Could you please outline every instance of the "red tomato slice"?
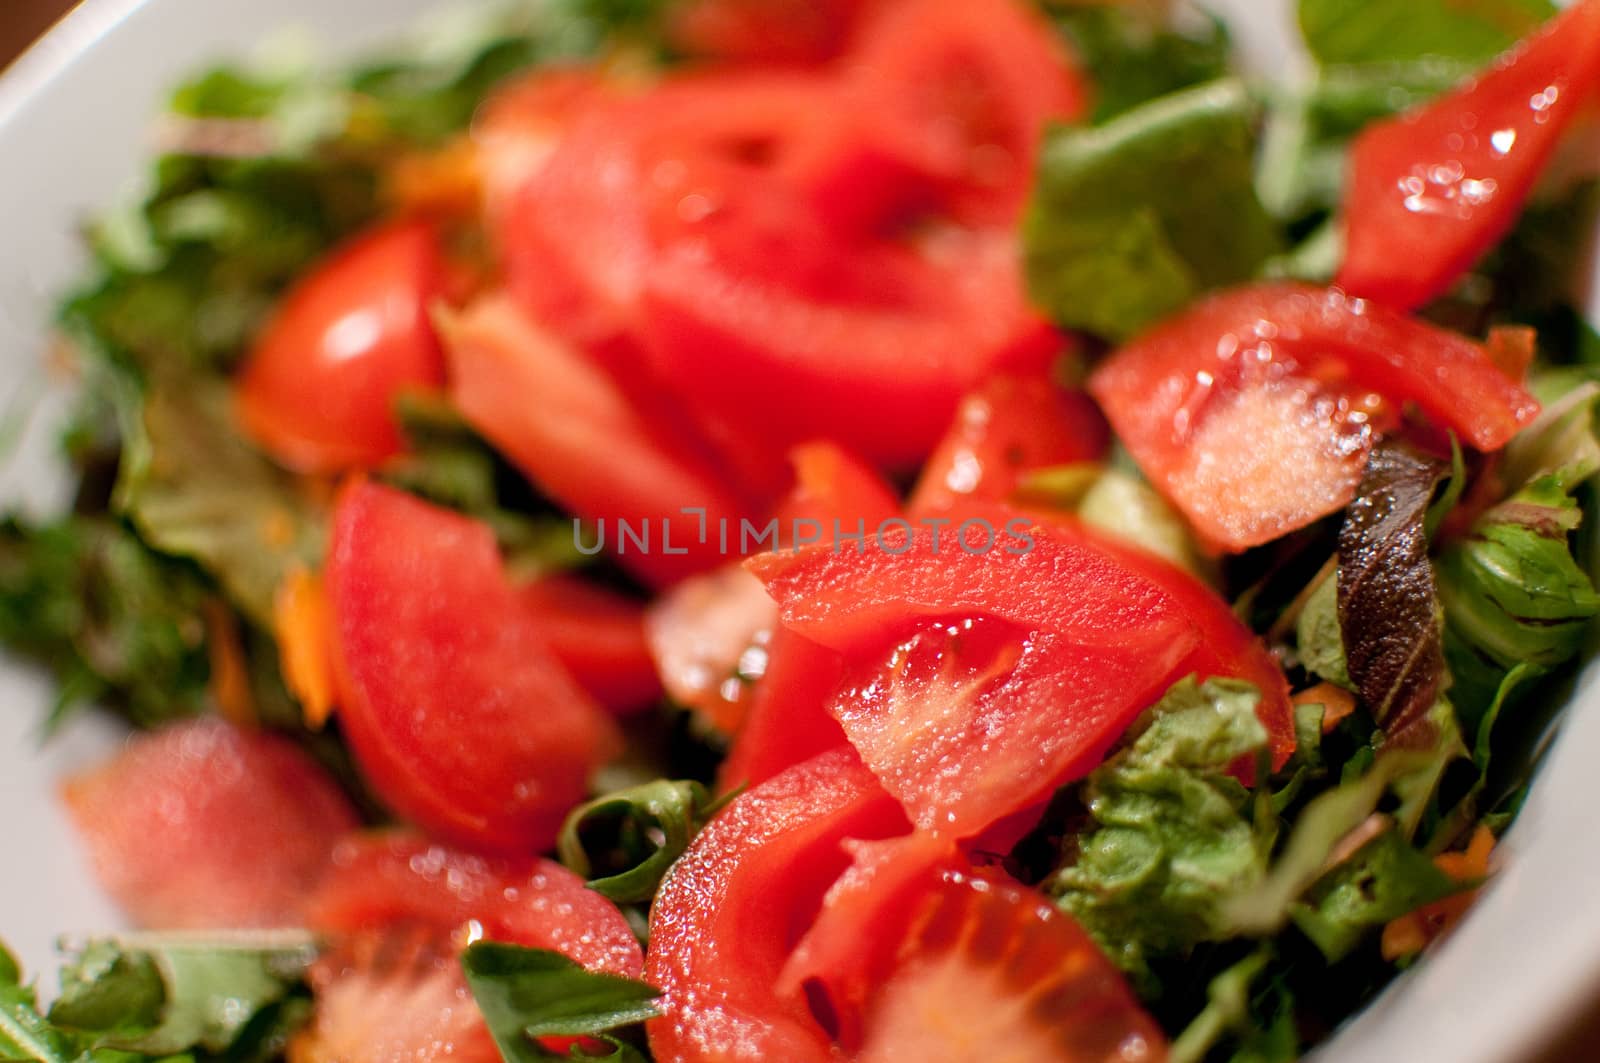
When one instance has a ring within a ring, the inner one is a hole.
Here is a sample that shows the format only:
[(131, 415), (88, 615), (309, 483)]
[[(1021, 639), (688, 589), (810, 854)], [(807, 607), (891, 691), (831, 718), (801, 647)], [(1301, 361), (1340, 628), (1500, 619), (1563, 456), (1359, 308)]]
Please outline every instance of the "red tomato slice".
[(342, 491), (336, 507), (324, 578), (332, 611), (341, 726), (366, 780), (396, 812), (439, 835), (477, 848), (531, 852), (550, 847), (566, 811), (587, 793), (588, 777), (617, 744), (614, 725), (553, 658), (536, 621), (507, 579), (491, 531), (483, 525), (395, 490), (359, 481)]
[[(785, 537), (810, 538), (810, 525), (818, 526), (823, 541), (833, 541), (836, 522), (841, 532), (849, 534), (861, 529), (870, 535), (882, 522), (897, 515), (900, 507), (894, 491), (874, 469), (832, 442), (820, 441), (800, 445), (790, 451), (790, 460), (795, 469), (795, 484), (778, 509), (779, 527)], [(797, 522), (810, 522), (806, 527), (797, 528)]]
[(623, 88), (588, 67), (551, 66), (539, 69), (494, 92), (474, 118), (470, 133), (483, 190), (485, 217), (491, 228), (503, 218), (516, 194), (541, 171), (570, 125), (586, 110), (611, 103), (621, 95)]
[(1353, 494), (1375, 436), (1395, 419), (1397, 405), (1410, 402), (1481, 450), (1497, 450), (1538, 413), (1538, 403), (1499, 369), (1481, 346), (1457, 334), (1407, 318), (1394, 310), (1331, 290), (1288, 283), (1268, 283), (1228, 291), (1208, 298), (1135, 339), (1096, 369), (1088, 386), (1142, 470), (1208, 541), (1231, 552), (1265, 543), (1345, 506)]
[(560, 865), (539, 858), (488, 858), (449, 849), (412, 835), (393, 831), (349, 836), (335, 851), (332, 869), (308, 902), (309, 926), (336, 942), (311, 972), (317, 1007), (312, 1024), (296, 1041), (290, 1058), (298, 1063), (340, 1063), (360, 1059), (497, 1061), (499, 1057), (463, 978), (457, 954), (467, 943), (481, 938), (560, 952), (589, 969), (638, 978), (643, 962), (640, 947), (619, 910)]
[(981, 4), (931, 0), (908, 0), (883, 6), (878, 17), (866, 23), (861, 43), (848, 59), (862, 108), (874, 114), (880, 137), (899, 146), (942, 186), (944, 199), (960, 218), (992, 223), (1013, 223), (1027, 200), (1042, 135), (1050, 121), (1069, 121), (1084, 112), (1087, 94), (1062, 41), (1041, 14), (1016, 0), (989, 0)]
[(836, 57), (843, 49), (861, 9), (872, 6), (873, 0), (689, 0), (670, 8), (667, 36), (676, 46), (691, 55), (758, 64), (815, 64)]
[(771, 635), (764, 676), (757, 683), (733, 745), (719, 772), (719, 790), (729, 792), (740, 786), (755, 786), (799, 763), (845, 744), (845, 735), (826, 708), (843, 678), (843, 657), (781, 626)]
[(343, 935), (407, 924), (423, 926), (455, 938), (457, 948), (481, 938), (560, 952), (588, 969), (637, 978), (642, 970), (641, 948), (616, 905), (587, 887), (582, 879), (553, 861), (534, 857), (494, 857), (459, 851), (398, 830), (350, 835), (334, 851), (332, 869), (306, 904), (310, 928), (320, 932)]
[(803, 1003), (779, 998), (773, 986), (788, 954), (811, 922), (828, 887), (849, 862), (840, 842), (849, 837), (877, 838), (905, 832), (905, 819), (850, 750), (838, 750), (797, 766), (738, 798), (712, 821), (669, 872), (652, 906), (644, 980), (660, 988), (662, 1016), (647, 1024), (651, 1048), (662, 1063), (706, 1063), (736, 1059), (767, 1059), (795, 1063), (833, 1059), (828, 1036)]
[(323, 873), (336, 840), (359, 823), (355, 809), (323, 769), (286, 739), (262, 732), (245, 731), (214, 717), (172, 724), (132, 739), (112, 760), (67, 779), (63, 796), (103, 888), (139, 924), (146, 927), (207, 929), (300, 926), (305, 893)]
[(404, 1060), (416, 1063), (500, 1063), (501, 1058), (467, 985), (453, 943), (429, 928), (415, 925), (352, 935), (322, 953), (307, 975), (316, 1000), (312, 1018), (291, 1040), (287, 1052), (289, 1063), (349, 1063), (366, 1060)]
[[(1093, 767), (1132, 720), (1182, 675), (1245, 676), (1263, 684), (1262, 714), (1280, 764), (1293, 748), (1292, 718), (1281, 673), (1226, 608), (1183, 572), (1133, 550), (1117, 547), (1068, 522), (1045, 527), (996, 508), (984, 518), (1001, 533), (986, 553), (960, 547), (956, 531), (945, 530), (939, 547), (926, 530), (861, 553), (834, 554), (820, 547), (748, 560), (780, 605), (782, 624), (845, 655), (849, 671), (830, 709), (861, 756), (920, 828), (966, 838), (1027, 807)], [(966, 541), (981, 547), (975, 530)]]
[[(444, 331), (452, 369), (452, 396), (465, 417), (547, 494), (576, 515), (598, 523), (609, 549), (626, 568), (658, 587), (712, 566), (720, 559), (714, 534), (703, 543), (695, 532), (698, 518), (683, 515), (684, 507), (704, 507), (710, 527), (727, 518), (736, 529), (740, 518), (757, 510), (729, 485), (729, 480), (669, 410), (666, 395), (628, 394), (619, 376), (534, 323), (520, 307), (504, 298), (490, 297), (449, 322)], [(648, 551), (622, 539), (621, 523), (649, 535)], [(586, 549), (597, 540), (585, 537)]]
[(925, 465), (907, 507), (914, 514), (938, 513), (964, 500), (1005, 501), (1013, 494), (1025, 472), (1043, 467), (1100, 460), (1109, 445), (1109, 430), (1104, 418), (1086, 395), (1057, 387), (1048, 377), (996, 374), (963, 399), (944, 438)]
[(756, 578), (735, 562), (688, 579), (658, 598), (649, 608), (646, 621), (647, 640), (663, 686), (675, 703), (695, 710), (716, 730), (730, 735), (739, 729), (748, 705), (748, 687), (736, 677), (741, 659), (749, 652), (762, 652), (776, 624), (776, 606)]
[(1167, 1045), (1158, 1025), (1140, 1006), (1119, 972), (1077, 924), (1053, 907), (1046, 898), (995, 873), (973, 874), (949, 848), (921, 834), (886, 841), (847, 843), (855, 862), (829, 891), (818, 919), (789, 959), (779, 990), (792, 993), (804, 984), (812, 1000), (825, 999), (843, 1048), (852, 1060), (967, 1060), (983, 1058), (1001, 1044), (1018, 1058), (1081, 1061), (1160, 1060)]
[(625, 714), (654, 706), (662, 694), (645, 632), (644, 607), (640, 602), (573, 577), (556, 575), (543, 577), (521, 587), (519, 594), (554, 657), (590, 696), (614, 713)]
[(1600, 92), (1600, 1), (1580, 0), (1463, 87), (1405, 114), (1365, 129), (1353, 144), (1344, 214), (1346, 254), (1336, 282), (1349, 292), (1407, 311), (1441, 295), (1508, 231), (1571, 122)]
[(335, 250), (293, 287), (252, 347), (237, 382), (237, 411), (243, 429), (279, 462), (302, 472), (327, 472), (369, 467), (402, 450), (404, 442), (392, 410), (395, 397), (407, 389), (441, 387), (444, 374), (442, 353), (428, 317), (428, 305), (442, 294), (444, 271), (436, 237), (424, 222), (401, 222), (370, 231)]

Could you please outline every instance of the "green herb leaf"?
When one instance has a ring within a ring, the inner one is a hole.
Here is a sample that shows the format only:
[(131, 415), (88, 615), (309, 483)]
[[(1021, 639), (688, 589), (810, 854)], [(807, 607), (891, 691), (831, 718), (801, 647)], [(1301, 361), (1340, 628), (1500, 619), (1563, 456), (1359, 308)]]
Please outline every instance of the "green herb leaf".
[(624, 1063), (643, 1060), (643, 1055), (617, 1039), (603, 1036), (619, 1029), (657, 1016), (653, 1002), (660, 992), (649, 985), (619, 976), (589, 971), (556, 952), (481, 941), (468, 947), (461, 958), (467, 982), (503, 1057), (512, 1063), (561, 1058), (537, 1045), (535, 1038), (550, 1036), (602, 1036), (615, 1050), (609, 1058)]
[(1555, 13), (1551, 0), (1476, 0), (1472, 4), (1453, 0), (1300, 0), (1298, 12), (1301, 30), (1309, 51), (1322, 64), (1393, 62), (1440, 56), (1478, 64), (1494, 58)]
[(1439, 465), (1394, 445), (1375, 449), (1340, 531), (1337, 580), (1338, 616), (1350, 678), (1372, 716), (1392, 740), (1427, 745), (1432, 737), (1408, 733), (1425, 722), (1445, 675), (1438, 610), (1425, 521), (1433, 491), (1443, 472)]
[(1092, 121), (1098, 124), (1157, 97), (1228, 75), (1232, 42), (1225, 23), (1209, 15), (1192, 26), (1176, 27), (1156, 5), (1117, 5), (1071, 5), (1052, 11), (1054, 22), (1072, 44), (1080, 64), (1094, 88)]
[(192, 558), (212, 573), (246, 615), (262, 628), (271, 627), (274, 597), (285, 575), (295, 566), (316, 567), (323, 552), (325, 514), (299, 481), (274, 465), (242, 438), (231, 420), (229, 391), (224, 381), (201, 376), (180, 381), (162, 376), (148, 382), (138, 434), (129, 440), (114, 503), (126, 513), (148, 543), (165, 552)]
[[(649, 902), (667, 870), (688, 846), (697, 832), (727, 800), (715, 801), (700, 782), (658, 780), (597, 798), (571, 811), (558, 837), (558, 851), (563, 864), (589, 881), (589, 886), (617, 903)], [(597, 867), (608, 869), (608, 873), (594, 878)]]
[(1319, 678), (1349, 690), (1355, 689), (1349, 673), (1338, 616), (1337, 579), (1329, 576), (1322, 579), (1303, 604), (1296, 625), (1296, 651), (1302, 665)]
[(1242, 757), (1253, 757), (1266, 747), (1267, 734), (1254, 713), (1260, 694), (1252, 685), (1235, 680), (1212, 679), (1199, 683), (1192, 677), (1179, 681), (1150, 712), (1146, 726), (1129, 745), (1092, 772), (1081, 789), (1094, 826), (1077, 839), (1075, 858), (1047, 883), (1059, 906), (1082, 924), (1120, 967), (1142, 980), (1148, 977), (1148, 959), (1228, 935), (1216, 909), (1221, 899), (1257, 882), (1265, 870), (1266, 846), (1248, 815), (1249, 791), (1225, 772)]
[(1172, 95), (1134, 109), (1101, 127), (1056, 129), (1044, 147), (1036, 190), (1024, 227), (1029, 288), (1036, 302), (1059, 324), (1122, 340), (1187, 303), (1202, 291), (1247, 279), (1282, 245), (1279, 231), (1256, 199), (1251, 173), (1256, 107), (1239, 82), (1220, 81)]
[(1212, 1049), (1229, 1033), (1247, 1033), (1254, 1028), (1251, 1012), (1251, 987), (1272, 961), (1273, 955), (1269, 948), (1262, 946), (1212, 978), (1207, 987), (1207, 1005), (1170, 1045), (1168, 1063), (1201, 1063)]

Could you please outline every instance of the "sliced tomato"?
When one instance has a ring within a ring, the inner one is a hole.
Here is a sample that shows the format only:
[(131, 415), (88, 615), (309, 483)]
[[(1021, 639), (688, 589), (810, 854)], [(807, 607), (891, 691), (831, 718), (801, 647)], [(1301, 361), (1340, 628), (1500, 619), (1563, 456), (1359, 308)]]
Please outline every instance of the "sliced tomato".
[(1350, 293), (1408, 311), (1442, 294), (1509, 231), (1567, 129), (1600, 92), (1600, 1), (1580, 0), (1464, 86), (1407, 113), (1363, 130), (1353, 145), (1344, 207), (1345, 257), (1336, 282)]
[(996, 223), (1014, 222), (1027, 199), (1043, 132), (1051, 121), (1068, 121), (1083, 113), (1088, 95), (1062, 40), (1040, 13), (1018, 0), (989, 0), (981, 4), (928, 0), (905, 0), (884, 6), (866, 25), (860, 43), (847, 60), (863, 108), (874, 114), (879, 137), (903, 147), (942, 188), (945, 201), (962, 219)]
[(838, 56), (847, 43), (852, 26), (862, 9), (872, 6), (874, 0), (688, 0), (670, 9), (666, 35), (677, 47), (694, 56), (762, 64), (817, 64)]
[(1049, 466), (1096, 461), (1103, 457), (1111, 439), (1104, 418), (1086, 395), (1057, 386), (1044, 375), (995, 374), (963, 399), (952, 424), (924, 467), (907, 507), (912, 513), (933, 514), (967, 500), (1005, 501), (1013, 494), (1024, 472)]
[(286, 738), (242, 729), (208, 716), (135, 737), (110, 761), (69, 778), (63, 786), (64, 801), (87, 847), (94, 872), (109, 895), (141, 926), (160, 928), (284, 927), (300, 925), (305, 894), (324, 872), (336, 840), (359, 823), (353, 806), (323, 769)]
[(1401, 404), (1412, 403), (1479, 450), (1497, 450), (1537, 414), (1538, 404), (1522, 387), (1499, 369), (1482, 346), (1457, 334), (1406, 317), (1394, 310), (1329, 289), (1286, 283), (1267, 283), (1224, 292), (1202, 301), (1130, 342), (1097, 369), (1088, 386), (1142, 470), (1209, 542), (1230, 552), (1265, 543), (1343, 507), (1351, 498), (1375, 438), (1398, 420)]
[(617, 906), (587, 887), (581, 878), (550, 860), (524, 856), (493, 857), (458, 850), (401, 830), (350, 834), (334, 851), (331, 871), (306, 903), (308, 926), (317, 931), (341, 936), (403, 925), (420, 925), (453, 937), (458, 948), (480, 938), (557, 951), (589, 969), (637, 978), (642, 968), (641, 948)]
[(625, 87), (587, 67), (545, 66), (495, 91), (474, 117), (470, 134), (482, 188), (484, 213), (491, 227), (503, 218), (513, 198), (541, 170), (572, 123), (588, 109), (611, 103), (625, 91)]
[(734, 561), (708, 573), (689, 578), (657, 599), (646, 614), (647, 641), (662, 684), (675, 703), (696, 710), (714, 729), (729, 735), (739, 730), (749, 703), (749, 687), (738, 676), (760, 670), (740, 666), (747, 654), (765, 655), (766, 644), (776, 623), (776, 606), (759, 581)]
[(488, 527), (390, 488), (359, 481), (343, 490), (336, 505), (324, 577), (334, 622), (336, 671), (342, 730), (369, 784), (396, 812), (442, 837), (487, 850), (534, 851), (550, 847), (566, 811), (587, 793), (589, 775), (617, 745), (614, 724), (554, 659), (535, 618), (525, 607), (503, 569), (493, 535)]
[(870, 534), (884, 521), (897, 515), (900, 507), (894, 491), (875, 470), (838, 445), (826, 440), (799, 445), (789, 455), (795, 470), (795, 484), (778, 508), (780, 534), (786, 538), (810, 537), (810, 526), (796, 529), (799, 522), (806, 522), (817, 527), (822, 540), (833, 541), (836, 522), (841, 532), (850, 534), (860, 529)]
[[(710, 528), (725, 518), (737, 529), (740, 518), (758, 510), (730, 485), (730, 479), (679, 424), (666, 396), (629, 393), (618, 376), (536, 323), (516, 303), (492, 296), (447, 323), (445, 334), (452, 371), (452, 397), (468, 420), (515, 463), (540, 489), (575, 514), (598, 524), (598, 532), (620, 563), (652, 584), (663, 585), (712, 566), (721, 558), (714, 536), (688, 535), (697, 519), (683, 515), (684, 507), (703, 507)], [(649, 547), (629, 549), (621, 534), (622, 523), (649, 538)]]
[(804, 986), (811, 1001), (825, 1000), (843, 1050), (850, 1059), (954, 1061), (982, 1058), (1000, 1044), (1019, 1059), (1086, 1061), (1164, 1058), (1167, 1043), (1159, 1027), (1139, 1004), (1120, 973), (1079, 926), (1042, 896), (994, 872), (974, 874), (948, 846), (921, 834), (884, 841), (847, 843), (855, 862), (828, 892), (817, 920), (790, 958), (780, 981), (780, 992), (793, 993)]
[(766, 648), (766, 670), (747, 699), (747, 707), (734, 742), (719, 771), (719, 790), (729, 792), (740, 786), (754, 786), (799, 763), (845, 744), (845, 735), (826, 708), (843, 679), (843, 660), (839, 652), (820, 646), (784, 627), (774, 631)]
[(828, 1035), (803, 1002), (781, 999), (773, 987), (787, 956), (812, 921), (829, 886), (850, 860), (840, 844), (845, 837), (878, 838), (906, 832), (906, 820), (851, 751), (842, 749), (797, 766), (739, 797), (707, 826), (668, 873), (652, 906), (644, 979), (662, 990), (661, 1015), (646, 1026), (655, 1058), (674, 1063), (705, 1063), (740, 1058), (805, 1063), (833, 1059)]
[(396, 395), (408, 389), (440, 388), (444, 380), (443, 354), (428, 318), (429, 304), (444, 292), (444, 271), (436, 236), (425, 222), (399, 222), (370, 231), (335, 250), (294, 286), (252, 347), (237, 379), (237, 411), (243, 429), (276, 460), (301, 472), (326, 472), (369, 467), (402, 450), (404, 442), (392, 409)]
[[(1184, 573), (1134, 550), (1115, 546), (1070, 521), (1039, 525), (1004, 509), (961, 513), (935, 546), (933, 531), (922, 530), (859, 554), (814, 548), (747, 561), (779, 603), (783, 625), (844, 655), (848, 672), (829, 709), (886, 789), (899, 799), (918, 828), (966, 838), (1027, 807), (1093, 767), (1134, 718), (1184, 674), (1251, 677), (1262, 684), (1261, 718), (1271, 734), (1277, 763), (1293, 748), (1292, 718), (1281, 673), (1222, 603)], [(997, 532), (991, 540), (975, 522), (981, 519)]]
[(614, 713), (629, 713), (655, 705), (662, 692), (646, 636), (644, 606), (636, 600), (570, 576), (553, 575), (540, 578), (521, 587), (519, 594), (524, 606), (532, 612), (538, 628), (553, 655), (591, 697)]
[(454, 943), (427, 926), (410, 925), (342, 937), (338, 944), (322, 952), (306, 976), (316, 1005), (310, 1021), (290, 1040), (287, 1052), (289, 1063), (351, 1063), (366, 1060), (403, 1060), (422, 1063), (450, 1060), (465, 1063), (500, 1063), (501, 1058), (467, 986)]

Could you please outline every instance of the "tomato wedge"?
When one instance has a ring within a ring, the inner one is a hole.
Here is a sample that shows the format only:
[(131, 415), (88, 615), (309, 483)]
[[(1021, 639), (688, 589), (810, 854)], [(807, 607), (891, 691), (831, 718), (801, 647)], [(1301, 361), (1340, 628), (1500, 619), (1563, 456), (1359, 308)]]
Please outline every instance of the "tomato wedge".
[(1353, 144), (1344, 213), (1346, 255), (1336, 281), (1346, 291), (1405, 311), (1442, 294), (1509, 231), (1567, 128), (1600, 92), (1600, 1), (1580, 0), (1467, 84), (1412, 111), (1364, 130)]
[[(621, 377), (535, 323), (521, 307), (504, 297), (488, 297), (447, 322), (444, 330), (452, 371), (452, 396), (465, 417), (547, 494), (576, 515), (598, 523), (606, 543), (619, 562), (653, 585), (665, 585), (714, 565), (721, 559), (714, 535), (705, 541), (687, 534), (696, 519), (683, 516), (684, 507), (703, 507), (711, 527), (725, 518), (737, 529), (739, 519), (759, 510), (731, 485), (731, 480), (666, 407), (668, 398), (626, 391)], [(621, 522), (650, 536), (650, 549), (628, 549), (621, 536)]]
[(668, 39), (690, 55), (757, 64), (818, 64), (835, 57), (843, 50), (859, 12), (882, 0), (689, 0), (671, 7), (666, 31)]
[(1017, 0), (988, 0), (982, 4), (929, 0), (904, 0), (884, 6), (865, 26), (860, 44), (847, 59), (861, 108), (873, 115), (878, 136), (902, 149), (940, 187), (943, 203), (962, 220), (1005, 224), (1015, 222), (1029, 194), (1039, 148), (1048, 123), (1076, 119), (1085, 109), (1088, 94), (1060, 38), (1040, 12)]
[(324, 576), (335, 628), (335, 658), (341, 726), (366, 780), (396, 812), (442, 837), (481, 849), (531, 852), (550, 847), (566, 811), (586, 794), (589, 774), (609, 755), (617, 740), (613, 723), (554, 659), (537, 622), (505, 575), (492, 533), (486, 526), (392, 489), (358, 481), (341, 492), (336, 507)]
[(766, 647), (767, 662), (764, 674), (758, 682), (728, 755), (719, 769), (719, 789), (723, 792), (759, 784), (794, 765), (847, 743), (845, 735), (826, 708), (843, 679), (842, 655), (779, 626)]
[(1288, 283), (1266, 283), (1213, 295), (1138, 337), (1098, 367), (1088, 386), (1142, 470), (1211, 544), (1232, 552), (1270, 541), (1345, 506), (1351, 499), (1376, 436), (1397, 420), (1401, 403), (1412, 403), (1479, 450), (1497, 450), (1538, 413), (1537, 401), (1496, 366), (1483, 347), (1457, 334), (1408, 318), (1392, 309), (1332, 290)]
[(738, 798), (706, 827), (668, 873), (652, 906), (644, 979), (662, 990), (661, 1017), (647, 1024), (651, 1049), (663, 1063), (708, 1063), (733, 1059), (768, 1059), (796, 1063), (834, 1059), (827, 1034), (802, 1001), (780, 998), (773, 986), (789, 953), (811, 922), (829, 886), (850, 861), (840, 844), (844, 838), (879, 838), (906, 832), (905, 818), (851, 751), (842, 749), (800, 764)]
[(916, 514), (938, 513), (966, 500), (1005, 501), (1013, 494), (1025, 472), (1043, 467), (1100, 460), (1110, 443), (1109, 430), (1102, 415), (1085, 394), (1061, 388), (1043, 375), (995, 374), (962, 400), (953, 423), (923, 469), (906, 508)]
[[(1261, 717), (1272, 737), (1275, 762), (1282, 762), (1294, 746), (1286, 684), (1270, 658), (1221, 602), (1181, 571), (1131, 549), (1114, 546), (1068, 520), (1041, 525), (999, 508), (960, 514), (937, 545), (928, 529), (856, 555), (816, 548), (748, 560), (780, 605), (783, 625), (844, 655), (848, 672), (830, 707), (852, 744), (920, 829), (966, 838), (1037, 801), (1090, 769), (1136, 716), (1183, 674), (1247, 676), (1262, 684)], [(1005, 531), (984, 550), (975, 520)]]
[(1165, 1057), (1166, 1041), (1155, 1021), (1141, 1008), (1120, 973), (1079, 926), (1042, 896), (994, 872), (974, 873), (949, 848), (922, 834), (882, 841), (846, 843), (855, 861), (828, 892), (818, 919), (791, 956), (780, 981), (781, 993), (805, 986), (811, 999), (826, 999), (842, 1048), (853, 1060), (968, 1060), (982, 1058), (1002, 1043), (1016, 1058), (1082, 1061), (1156, 1060)]
[(443, 264), (436, 236), (425, 222), (398, 222), (364, 233), (334, 251), (292, 288), (250, 350), (237, 381), (237, 410), (242, 427), (265, 450), (284, 465), (302, 472), (327, 472), (369, 467), (402, 450), (404, 442), (391, 407), (402, 390), (443, 386), (444, 358), (428, 317), (428, 306), (444, 292)]
[(548, 575), (523, 586), (518, 593), (555, 658), (590, 696), (615, 714), (626, 714), (650, 707), (658, 701), (662, 691), (646, 637), (643, 605), (635, 600), (572, 576)]
[(359, 823), (355, 809), (326, 772), (288, 739), (263, 732), (242, 730), (213, 716), (174, 724), (134, 738), (110, 761), (70, 777), (62, 786), (66, 806), (87, 848), (95, 874), (110, 896), (142, 927), (204, 929), (300, 926), (305, 893), (323, 874), (336, 841)]

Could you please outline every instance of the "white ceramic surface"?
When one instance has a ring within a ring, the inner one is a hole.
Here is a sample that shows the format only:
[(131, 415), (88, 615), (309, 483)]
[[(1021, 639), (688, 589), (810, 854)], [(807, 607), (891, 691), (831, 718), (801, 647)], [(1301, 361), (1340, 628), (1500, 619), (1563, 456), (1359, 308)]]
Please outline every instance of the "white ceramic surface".
[[(40, 369), (53, 301), (81, 264), (75, 229), (85, 216), (135, 190), (149, 153), (148, 121), (168, 87), (184, 72), (214, 59), (242, 54), (287, 25), (304, 25), (334, 55), (398, 36), (437, 0), (88, 0), (0, 81), (0, 410), (32, 407), (31, 426), (22, 447), (0, 463), (0, 499), (46, 508), (62, 501), (67, 481), (52, 449), (62, 395), (46, 383)], [(1340, 1033), (1318, 1056), (1326, 1063), (1401, 1060), (1495, 1063), (1524, 1059), (1540, 1040), (1600, 996), (1600, 816), (1600, 670), (1591, 667), (1580, 684), (1577, 701), (1505, 850), (1506, 865), (1471, 917), (1449, 941)], [(32, 970), (48, 969), (55, 934), (114, 926), (116, 916), (91, 883), (53, 795), (55, 778), (116, 745), (117, 728), (87, 716), (41, 751), (35, 728), (50, 703), (49, 684), (28, 670), (0, 659), (0, 932)], [(1257, 71), (1287, 73), (1302, 69), (1285, 0), (1210, 0), (1232, 25), (1245, 58)], [(1591, 317), (1600, 311), (1600, 281), (1589, 284)]]

